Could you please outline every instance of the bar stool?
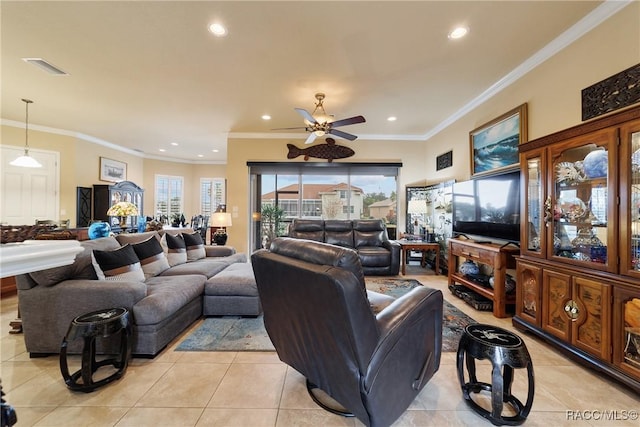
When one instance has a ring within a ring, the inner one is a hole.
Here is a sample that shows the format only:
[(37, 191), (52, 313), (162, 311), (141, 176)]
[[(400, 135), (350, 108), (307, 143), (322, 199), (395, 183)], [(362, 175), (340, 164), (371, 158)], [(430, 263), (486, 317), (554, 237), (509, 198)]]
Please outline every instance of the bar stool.
[[(521, 338), (509, 331), (491, 325), (473, 324), (466, 327), (459, 343), (457, 354), (457, 371), (464, 398), (472, 409), (495, 425), (520, 425), (525, 421), (531, 409), (534, 396), (534, 378), (532, 361), (525, 345)], [(528, 396), (524, 406), (519, 399), (512, 395), (511, 390), (514, 374), (514, 368), (526, 368), (528, 379)], [(492, 379), (491, 384), (477, 381), (475, 359), (481, 360), (490, 359), (492, 366)], [(471, 398), (471, 393), (478, 393), (484, 390), (491, 392), (492, 411), (485, 410)], [(516, 413), (512, 416), (502, 416), (503, 402), (512, 406)], [(464, 358), (470, 381), (465, 383)]]
[[(132, 331), (128, 310), (124, 308), (112, 308), (96, 311), (76, 317), (72, 322), (61, 344), (60, 359), (60, 367), (62, 375), (68, 388), (75, 391), (90, 392), (123, 376), (127, 368), (131, 352), (131, 339)], [(114, 357), (96, 361), (96, 337), (107, 338), (120, 332), (120, 342), (119, 353)], [(70, 375), (68, 367), (67, 354), (68, 343), (77, 338), (84, 338), (84, 346), (82, 352), (81, 369)], [(110, 364), (118, 370), (114, 374), (96, 382), (93, 381), (93, 375), (99, 368)]]

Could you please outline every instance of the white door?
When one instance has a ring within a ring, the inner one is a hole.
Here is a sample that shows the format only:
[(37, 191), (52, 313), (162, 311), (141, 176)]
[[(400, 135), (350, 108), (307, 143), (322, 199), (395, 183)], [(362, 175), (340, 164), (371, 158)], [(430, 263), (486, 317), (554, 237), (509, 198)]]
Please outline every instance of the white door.
[(34, 225), (36, 220), (59, 220), (58, 212), (59, 200), (59, 153), (50, 151), (29, 149), (29, 154), (40, 162), (44, 166), (40, 168), (27, 168), (13, 166), (9, 163), (19, 156), (24, 154), (24, 147), (18, 147), (1, 145), (0, 150), (0, 164), (2, 169), (0, 175), (0, 223), (11, 225)]

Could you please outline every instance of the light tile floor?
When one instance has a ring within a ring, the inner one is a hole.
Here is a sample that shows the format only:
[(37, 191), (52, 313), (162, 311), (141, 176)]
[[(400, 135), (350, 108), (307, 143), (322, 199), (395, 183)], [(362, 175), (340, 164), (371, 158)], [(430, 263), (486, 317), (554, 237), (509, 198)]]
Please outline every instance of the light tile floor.
[[(16, 317), (17, 297), (2, 298), (0, 319), (1, 347), (0, 376), (6, 400), (17, 410), (18, 426), (245, 426), (249, 427), (328, 426), (363, 426), (358, 420), (333, 415), (317, 407), (308, 396), (302, 375), (283, 364), (273, 352), (175, 352), (174, 348), (188, 332), (186, 332), (154, 359), (133, 359), (124, 378), (88, 394), (72, 392), (66, 388), (61, 376), (57, 357), (30, 359), (25, 349), (22, 335), (9, 334), (9, 322)], [(638, 420), (624, 420), (625, 411), (640, 410), (640, 396), (590, 369), (574, 363), (538, 339), (517, 332), (524, 340), (533, 360), (535, 373), (535, 397), (532, 411), (524, 425), (531, 426), (638, 426)], [(455, 366), (455, 353), (443, 353), (440, 369), (394, 426), (467, 426), (490, 425), (488, 421), (469, 410), (461, 396)], [(408, 277), (417, 279), (427, 286), (442, 289), (445, 298), (478, 321), (513, 330), (510, 319), (497, 319), (487, 312), (476, 311), (448, 292), (446, 279), (418, 266), (409, 266)], [(517, 370), (513, 389), (514, 395), (524, 400), (526, 396), (526, 370)], [(488, 363), (479, 363), (479, 379), (489, 382), (490, 369)], [(604, 411), (617, 419), (601, 419)]]

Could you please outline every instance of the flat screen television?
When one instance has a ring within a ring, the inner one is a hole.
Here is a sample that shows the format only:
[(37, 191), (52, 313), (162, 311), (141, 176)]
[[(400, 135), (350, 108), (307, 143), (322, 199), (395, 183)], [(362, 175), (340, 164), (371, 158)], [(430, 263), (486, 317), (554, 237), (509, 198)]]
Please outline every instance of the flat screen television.
[(454, 235), (463, 234), (470, 238), (493, 239), (519, 243), (520, 237), (520, 171), (509, 172), (488, 176), (482, 176), (471, 180), (454, 183), (452, 199), (453, 205), (453, 229)]

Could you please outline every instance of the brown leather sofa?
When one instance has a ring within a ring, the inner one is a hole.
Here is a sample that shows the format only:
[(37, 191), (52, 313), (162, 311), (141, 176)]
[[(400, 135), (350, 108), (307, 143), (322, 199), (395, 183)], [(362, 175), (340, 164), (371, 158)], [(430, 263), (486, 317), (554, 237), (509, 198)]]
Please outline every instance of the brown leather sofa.
[(401, 246), (393, 240), (389, 240), (385, 224), (381, 219), (354, 220), (328, 220), (294, 219), (291, 224), (289, 231), (289, 237), (317, 241), (354, 249), (358, 255), (365, 275), (398, 275), (400, 267)]
[(441, 291), (420, 286), (392, 302), (376, 315), (369, 304), (359, 255), (353, 249), (317, 242), (287, 238), (277, 238), (272, 242), (269, 250), (259, 250), (252, 255), (251, 260), (264, 313), (265, 328), (281, 360), (301, 373), (307, 380), (307, 387), (316, 403), (321, 401), (312, 391), (318, 387), (367, 426), (389, 426), (403, 413), (439, 368), (441, 354), (443, 297)]

